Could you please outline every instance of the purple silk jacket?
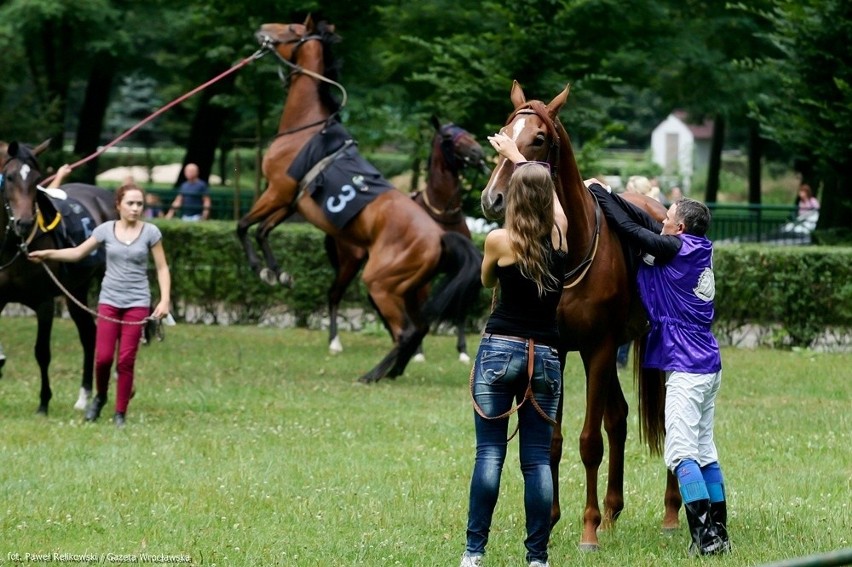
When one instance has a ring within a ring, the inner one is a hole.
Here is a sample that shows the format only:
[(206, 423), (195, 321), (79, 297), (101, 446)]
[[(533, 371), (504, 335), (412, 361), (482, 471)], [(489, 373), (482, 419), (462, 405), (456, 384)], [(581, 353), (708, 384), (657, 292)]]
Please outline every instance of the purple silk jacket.
[(675, 257), (668, 263), (657, 265), (640, 264), (638, 275), (639, 290), (651, 324), (643, 367), (700, 374), (715, 373), (721, 369), (721, 359), (718, 344), (711, 330), (714, 313), (715, 282), (712, 267), (712, 242), (706, 238), (681, 233), (682, 247)]

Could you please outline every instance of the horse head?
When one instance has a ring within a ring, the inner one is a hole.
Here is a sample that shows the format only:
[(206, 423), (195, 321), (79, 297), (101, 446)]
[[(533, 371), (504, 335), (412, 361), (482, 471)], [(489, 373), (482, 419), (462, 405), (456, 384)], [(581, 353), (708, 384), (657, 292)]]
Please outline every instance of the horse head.
[[(527, 101), (522, 89), (517, 81), (513, 81), (510, 98), (515, 108), (500, 131), (514, 140), (519, 150), (527, 160), (547, 162), (551, 164), (551, 168), (555, 176), (559, 170), (560, 142), (560, 132), (561, 127), (558, 123), (558, 114), (567, 99), (569, 90), (568, 86), (547, 104), (537, 100)], [(481, 205), (484, 216), (490, 220), (501, 220), (505, 214), (506, 193), (514, 167), (507, 159), (500, 157), (481, 196)]]
[(49, 146), (50, 139), (31, 149), (27, 146), (14, 141), (9, 143), (2, 164), (2, 179), (0, 183), (7, 224), (19, 238), (25, 238), (33, 228), (36, 214), (38, 181), (42, 178), (39, 164), (36, 157)]
[(342, 39), (335, 32), (335, 26), (322, 21), (315, 24), (310, 14), (302, 24), (294, 23), (289, 24), (273, 23), (266, 23), (255, 33), (255, 37), (262, 47), (274, 53), (280, 62), (290, 68), (291, 85), (294, 77), (301, 75), (307, 75), (320, 80), (318, 88), (320, 99), (329, 112), (336, 113), (342, 105), (330, 94), (329, 86), (334, 85), (342, 89), (337, 80), (339, 72), (339, 64), (332, 55), (331, 47)]
[(450, 122), (442, 125), (437, 117), (433, 115), (431, 121), (435, 131), (435, 135), (433, 139), (432, 155), (430, 161), (439, 152), (443, 156), (443, 160), (451, 171), (456, 176), (465, 168), (476, 168), (485, 173), (490, 173), (490, 168), (486, 161), (483, 149), (470, 132)]

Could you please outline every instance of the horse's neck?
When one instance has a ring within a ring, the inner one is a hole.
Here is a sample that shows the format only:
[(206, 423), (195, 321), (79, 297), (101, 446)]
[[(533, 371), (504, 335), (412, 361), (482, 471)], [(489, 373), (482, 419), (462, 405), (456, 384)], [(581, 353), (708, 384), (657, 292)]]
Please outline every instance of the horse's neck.
[[(318, 80), (304, 73), (292, 75), (279, 126), (279, 133), (292, 128), (323, 120), (330, 115), (330, 111), (323, 106), (319, 93)], [(302, 47), (302, 54), (297, 62), (300, 67), (313, 73), (324, 75), (324, 67), (322, 61), (322, 54), (312, 54), (311, 50), (315, 41)]]
[(558, 174), (558, 197), (568, 220), (568, 240), (569, 248), (574, 247), (575, 251), (580, 252), (577, 247), (583, 248), (594, 238), (595, 224), (595, 203), (594, 198), (585, 186), (574, 157), (567, 134), (561, 132), (562, 142), (560, 148), (560, 164)]
[(446, 163), (440, 145), (436, 145), (433, 150), (429, 165), (429, 170), (427, 180), (426, 190), (429, 194), (432, 205), (439, 207), (443, 207), (457, 205), (460, 201), (460, 180), (459, 173), (455, 171)]

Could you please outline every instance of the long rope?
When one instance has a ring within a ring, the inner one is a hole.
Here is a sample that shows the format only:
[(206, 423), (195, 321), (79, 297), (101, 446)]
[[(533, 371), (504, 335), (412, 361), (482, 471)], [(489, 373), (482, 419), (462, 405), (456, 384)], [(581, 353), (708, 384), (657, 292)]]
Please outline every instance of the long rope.
[(62, 291), (65, 296), (73, 301), (80, 308), (97, 318), (100, 318), (115, 323), (123, 325), (145, 325), (150, 321), (155, 319), (149, 316), (139, 321), (125, 321), (116, 319), (109, 316), (103, 315), (91, 309), (71, 294), (60, 282), (56, 276), (44, 262), (40, 263), (58, 288)]
[[(143, 126), (173, 107), (201, 91), (211, 85), (263, 56), (267, 52), (267, 48), (260, 48), (250, 56), (241, 61), (222, 73), (172, 101), (159, 109), (146, 118), (130, 128), (110, 142), (88, 156), (70, 165), (72, 170), (81, 165), (100, 155), (119, 142), (123, 140)], [(55, 173), (41, 183), (46, 186), (51, 182), (56, 175)]]

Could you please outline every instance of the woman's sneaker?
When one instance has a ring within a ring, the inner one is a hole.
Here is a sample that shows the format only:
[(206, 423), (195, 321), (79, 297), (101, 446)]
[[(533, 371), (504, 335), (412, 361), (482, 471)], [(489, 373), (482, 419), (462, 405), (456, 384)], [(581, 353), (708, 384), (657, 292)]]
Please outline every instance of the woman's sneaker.
[(106, 403), (106, 397), (103, 397), (96, 395), (91, 400), (86, 410), (85, 419), (88, 422), (94, 422), (99, 418), (101, 411)]
[(462, 557), (460, 567), (481, 567), (482, 563), (482, 554), (468, 554), (468, 552), (465, 552)]

